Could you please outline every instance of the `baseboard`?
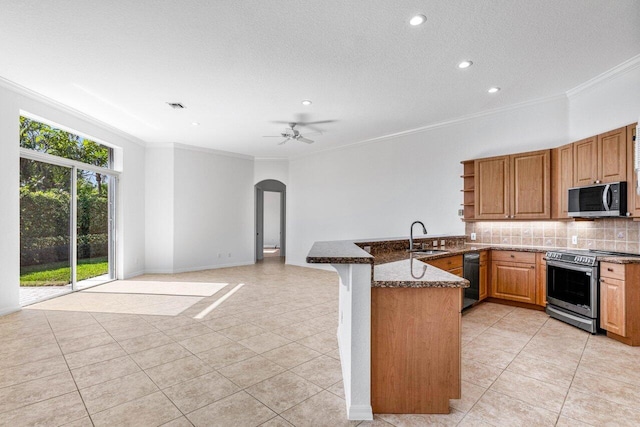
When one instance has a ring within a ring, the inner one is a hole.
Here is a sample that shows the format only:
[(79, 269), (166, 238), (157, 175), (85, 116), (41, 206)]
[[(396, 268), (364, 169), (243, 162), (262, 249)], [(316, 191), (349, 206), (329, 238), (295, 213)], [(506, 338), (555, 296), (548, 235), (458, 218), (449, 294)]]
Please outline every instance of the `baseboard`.
[(208, 270), (214, 269), (236, 267), (241, 266), (252, 265), (255, 263), (252, 261), (244, 261), (242, 262), (233, 263), (225, 264), (217, 264), (204, 266), (192, 267), (173, 269), (151, 269), (145, 270), (145, 274), (175, 274), (189, 272)]
[(350, 420), (373, 420), (373, 416), (372, 407), (369, 405), (353, 405), (349, 406), (347, 403), (347, 418)]
[(13, 307), (9, 307), (1, 309), (0, 310), (0, 316), (8, 315), (9, 314), (23, 310), (21, 309), (23, 308), (19, 306), (15, 306)]
[(141, 270), (133, 272), (123, 275), (123, 280), (127, 280), (141, 275), (145, 274), (145, 272), (144, 270)]

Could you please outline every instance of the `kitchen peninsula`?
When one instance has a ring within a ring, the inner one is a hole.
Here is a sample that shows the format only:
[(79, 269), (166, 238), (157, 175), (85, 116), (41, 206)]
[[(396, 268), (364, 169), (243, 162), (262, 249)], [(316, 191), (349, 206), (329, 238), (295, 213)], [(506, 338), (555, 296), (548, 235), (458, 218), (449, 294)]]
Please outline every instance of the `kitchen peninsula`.
[[(470, 285), (467, 280), (420, 261), (422, 257), (408, 252), (408, 239), (380, 240), (315, 242), (307, 257), (307, 262), (331, 264), (340, 276), (338, 337), (348, 418), (352, 420), (372, 419), (374, 413), (449, 413), (449, 399), (460, 398), (460, 352), (462, 289)], [(448, 249), (461, 248), (464, 244), (464, 236), (444, 238)], [(416, 239), (417, 244), (431, 244), (439, 239), (431, 237), (427, 239)]]

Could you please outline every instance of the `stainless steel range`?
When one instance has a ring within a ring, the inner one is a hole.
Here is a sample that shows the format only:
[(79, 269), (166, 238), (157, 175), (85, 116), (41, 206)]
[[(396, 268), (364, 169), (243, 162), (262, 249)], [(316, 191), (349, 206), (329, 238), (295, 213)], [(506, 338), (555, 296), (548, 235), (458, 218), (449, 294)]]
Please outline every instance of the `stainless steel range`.
[(599, 267), (598, 256), (640, 256), (636, 254), (590, 250), (558, 250), (546, 252), (547, 268), (547, 306), (546, 311), (550, 316), (595, 334), (599, 327)]
[(550, 316), (595, 334), (599, 323), (598, 272), (599, 268), (596, 255), (586, 251), (568, 251), (560, 250), (547, 252), (546, 256), (547, 264), (547, 306), (546, 311)]

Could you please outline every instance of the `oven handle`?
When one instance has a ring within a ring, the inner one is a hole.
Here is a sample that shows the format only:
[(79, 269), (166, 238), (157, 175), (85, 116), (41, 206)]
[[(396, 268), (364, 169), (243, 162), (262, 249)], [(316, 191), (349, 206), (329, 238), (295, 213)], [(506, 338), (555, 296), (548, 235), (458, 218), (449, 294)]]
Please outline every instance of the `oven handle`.
[(588, 273), (592, 273), (595, 267), (587, 266), (582, 266), (564, 262), (550, 260), (546, 262), (548, 268), (550, 266), (555, 267), (562, 268), (570, 270), (583, 272)]
[(610, 201), (611, 197), (610, 196), (611, 188), (610, 184), (607, 184), (604, 189), (603, 194), (602, 200), (605, 211), (610, 211)]

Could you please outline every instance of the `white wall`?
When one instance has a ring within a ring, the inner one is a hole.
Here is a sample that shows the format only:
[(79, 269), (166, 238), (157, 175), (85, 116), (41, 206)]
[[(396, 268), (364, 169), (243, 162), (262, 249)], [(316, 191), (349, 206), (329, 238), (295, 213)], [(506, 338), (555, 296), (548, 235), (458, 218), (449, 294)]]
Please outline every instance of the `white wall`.
[(145, 183), (146, 181), (145, 204), (145, 268), (146, 272), (163, 273), (172, 273), (174, 268), (174, 176), (175, 172), (174, 149), (172, 145), (162, 147), (148, 147), (146, 151)]
[(254, 209), (253, 160), (246, 157), (221, 154), (212, 151), (177, 148), (175, 152), (174, 239), (174, 271), (178, 272), (254, 263)]
[(280, 159), (254, 159), (254, 185), (264, 180), (273, 179), (281, 182), (286, 185), (289, 183), (289, 161)]
[(565, 96), (545, 100), (431, 129), (373, 143), (362, 144), (292, 160), (290, 164), (290, 183), (288, 191), (287, 263), (304, 265), (307, 253), (314, 241), (363, 238), (408, 236), (410, 223), (415, 220), (423, 220), (430, 234), (464, 234), (464, 225), (456, 216), (462, 200), (460, 190), (462, 186), (460, 160), (560, 146), (568, 141), (568, 110)]
[(596, 83), (569, 97), (570, 115), (570, 135), (571, 141), (577, 140), (621, 127), (638, 121), (640, 117), (640, 56), (634, 62), (634, 67), (603, 81)]
[(281, 194), (278, 192), (264, 191), (264, 224), (263, 228), (264, 242), (264, 246), (273, 247), (277, 246), (280, 247), (280, 210)]
[(3, 207), (0, 213), (0, 246), (0, 313), (19, 309), (19, 117), (22, 111), (44, 118), (63, 127), (120, 148), (118, 162), (121, 172), (118, 199), (117, 273), (119, 278), (127, 278), (138, 274), (144, 270), (144, 242), (145, 238), (144, 221), (144, 198), (139, 196), (144, 193), (145, 172), (144, 149), (141, 142), (119, 131), (45, 98), (32, 93), (5, 81), (0, 81), (0, 198)]
[(0, 237), (0, 289), (0, 315), (19, 310), (19, 257), (20, 243), (19, 228), (19, 152), (18, 145), (19, 123), (18, 119), (19, 111), (18, 96), (0, 86)]

